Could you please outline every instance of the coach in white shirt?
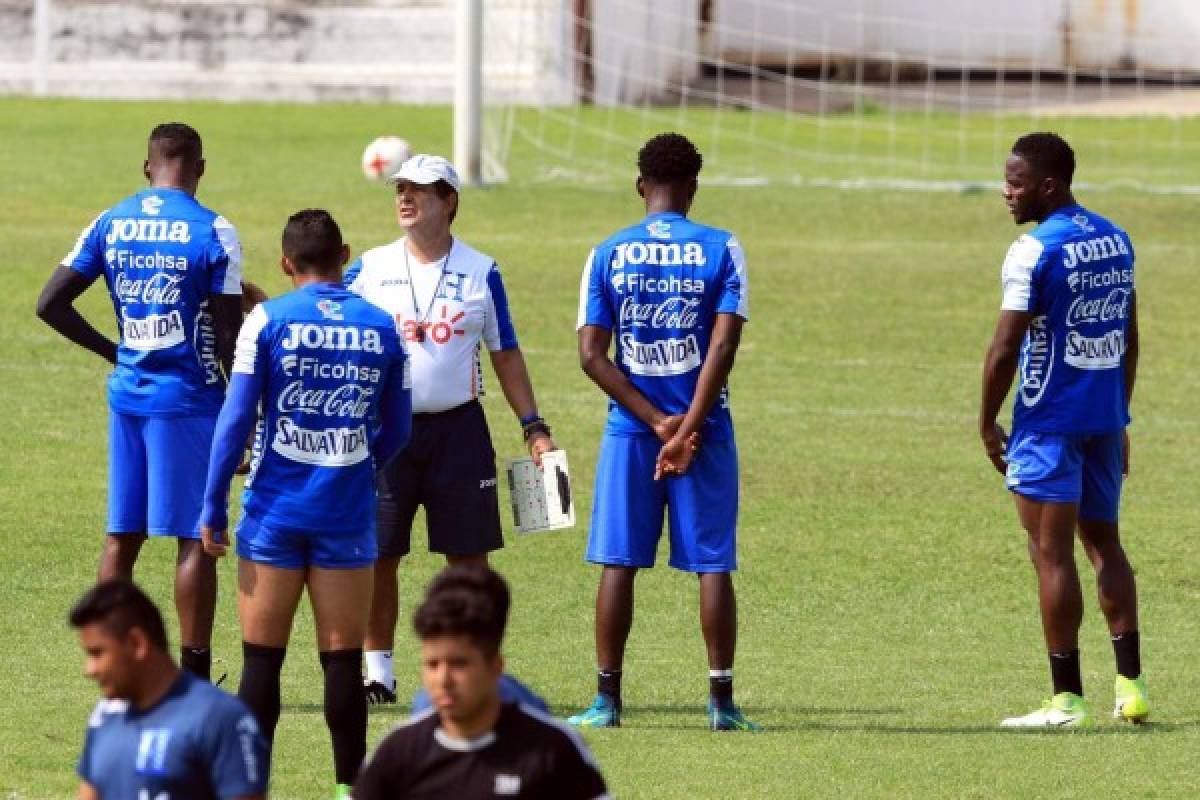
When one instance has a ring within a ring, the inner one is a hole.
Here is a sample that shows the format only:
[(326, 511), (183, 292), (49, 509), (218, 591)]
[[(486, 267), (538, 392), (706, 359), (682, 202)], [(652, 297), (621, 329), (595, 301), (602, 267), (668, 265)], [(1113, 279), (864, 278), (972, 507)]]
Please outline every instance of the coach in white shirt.
[(406, 161), (395, 175), (397, 221), (407, 235), (396, 242), (367, 251), (351, 265), (344, 278), (348, 288), (394, 315), (409, 353), (412, 373), (413, 429), (409, 447), (392, 462), (380, 483), (377, 527), (379, 558), (375, 566), (373, 603), (366, 636), (367, 694), (371, 703), (396, 702), (392, 650), (398, 614), (397, 570), (400, 559), (410, 551), (411, 526), (418, 506), (425, 507), (430, 551), (445, 554), (449, 563), (486, 562), (488, 552), (503, 546), (498, 504), (495, 455), (483, 410), (477, 399), (482, 392), (481, 343), (486, 347), (502, 390), (518, 419), (533, 459), (555, 448), (548, 426), (539, 414), (527, 369), (518, 341), (496, 261), (451, 235), (450, 227), (458, 211), (460, 180), (452, 164), (439, 156), (417, 155)]

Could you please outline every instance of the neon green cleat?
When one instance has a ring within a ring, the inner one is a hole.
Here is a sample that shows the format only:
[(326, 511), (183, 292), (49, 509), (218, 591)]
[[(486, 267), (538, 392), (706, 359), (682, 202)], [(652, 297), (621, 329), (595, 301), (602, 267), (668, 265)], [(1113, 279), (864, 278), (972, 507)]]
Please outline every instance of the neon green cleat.
[(352, 800), (352, 786), (340, 783), (335, 785), (335, 791), (334, 800)]
[(1084, 700), (1081, 696), (1068, 692), (1061, 692), (1048, 701), (1039, 709), (1023, 716), (1008, 718), (1001, 721), (1001, 727), (1010, 728), (1088, 728), (1094, 726), (1094, 721), (1088, 710)]
[(707, 709), (710, 731), (732, 731), (759, 732), (763, 730), (762, 726), (746, 719), (741, 710), (731, 703), (727, 705), (718, 705), (710, 701)]
[(1146, 721), (1149, 715), (1148, 695), (1143, 675), (1139, 675), (1136, 679), (1132, 680), (1118, 674), (1116, 678), (1114, 690), (1115, 696), (1114, 718), (1128, 721), (1135, 724), (1140, 724)]
[(615, 728), (620, 727), (620, 709), (609, 696), (597, 694), (591, 706), (579, 714), (568, 717), (567, 722), (571, 725), (582, 728)]

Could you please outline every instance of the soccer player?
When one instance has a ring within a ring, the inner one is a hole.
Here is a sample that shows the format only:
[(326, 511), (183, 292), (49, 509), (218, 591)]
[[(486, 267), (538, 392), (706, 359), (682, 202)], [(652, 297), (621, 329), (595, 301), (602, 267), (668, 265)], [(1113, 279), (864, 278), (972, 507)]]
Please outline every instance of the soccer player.
[[(241, 249), (236, 232), (225, 218), (199, 204), (194, 197), (205, 168), (200, 135), (186, 124), (168, 123), (152, 129), (143, 171), (151, 186), (101, 213), (85, 230), (44, 287), (36, 309), (39, 316), (65, 337), (116, 365), (108, 380), (109, 428), (108, 532), (100, 559), (99, 578), (132, 577), (134, 564), (147, 535), (176, 537), (178, 550), (174, 597), (180, 623), (183, 667), (208, 680), (211, 668), (210, 642), (217, 595), (215, 561), (202, 550), (197, 527), (214, 424), (222, 401), (240, 318)], [(100, 333), (73, 307), (73, 302), (102, 274), (111, 295), (120, 331), (119, 344)]]
[(242, 702), (177, 667), (170, 656), (162, 617), (148, 597), (129, 580), (116, 578), (101, 583), (86, 592), (70, 612), (69, 619), (86, 654), (85, 673), (97, 682), (104, 696), (92, 713), (77, 770), (82, 782), (77, 796), (82, 800), (146, 798), (248, 800), (266, 797), (269, 762), (267, 746), (251, 713)]
[(375, 468), (386, 464), (408, 439), (411, 401), (405, 351), (391, 316), (341, 287), (342, 269), (350, 254), (334, 219), (323, 210), (305, 210), (290, 216), (282, 235), (282, 267), (297, 289), (255, 307), (239, 334), (229, 394), (218, 419), (201, 521), (205, 547), (216, 556), (224, 555), (229, 485), (260, 404), (263, 410), (243, 497), (243, 514), (237, 532), (239, 603), (244, 659), (239, 695), (254, 712), (268, 740), (272, 740), (280, 711), (280, 674), (295, 612), (304, 589), (308, 588), (325, 685), (325, 716), (331, 735), (338, 797), (346, 793), (366, 754), (366, 701), (360, 675), (363, 639), (369, 606), (375, 556)]
[(485, 346), (505, 398), (520, 422), (524, 439), (534, 460), (555, 447), (549, 427), (539, 413), (497, 263), (450, 233), (460, 205), (460, 178), (451, 163), (438, 156), (416, 155), (405, 162), (391, 179), (396, 185), (396, 219), (406, 236), (392, 243), (366, 251), (346, 272), (346, 287), (394, 315), (410, 352), (413, 384), (413, 429), (411, 445), (384, 471), (379, 487), (378, 532), (379, 550), (371, 615), (366, 638), (366, 686), (370, 703), (396, 702), (392, 649), (399, 615), (397, 573), (400, 560), (410, 551), (411, 529), (417, 508), (424, 506), (430, 551), (445, 555), (449, 563), (486, 563), (488, 552), (503, 547), (494, 450), (484, 411), (477, 397), (484, 391), (479, 353)]
[[(623, 229), (592, 250), (583, 270), (578, 324), (580, 362), (585, 372), (610, 397), (608, 424), (600, 447), (587, 559), (603, 566), (596, 602), (595, 634), (599, 672), (598, 692), (592, 707), (568, 721), (584, 727), (615, 727), (620, 725), (622, 663), (632, 621), (634, 580), (639, 568), (652, 568), (666, 510), (669, 523), (672, 567), (699, 575), (702, 626), (710, 670), (709, 725), (714, 730), (758, 730), (734, 704), (732, 676), (736, 641), (736, 602), (731, 573), (736, 567), (735, 533), (738, 502), (737, 458), (726, 386), (748, 312), (746, 267), (742, 250), (734, 235), (687, 219), (703, 157), (683, 135), (668, 133), (651, 138), (639, 152), (637, 187), (648, 215), (636, 225)], [(615, 334), (615, 362), (608, 354)]]
[[(1037, 575), (1042, 626), (1049, 657), (1054, 697), (1042, 709), (1001, 722), (1006, 727), (1084, 727), (1093, 723), (1083, 699), (1078, 640), (1083, 611), (1082, 591), (1073, 556), (1076, 532), (1096, 572), (1099, 604), (1106, 618), (1116, 658), (1115, 717), (1139, 723), (1148, 717), (1146, 686), (1141, 674), (1135, 578), (1118, 536), (1119, 493), (1130, 463), (1127, 428), (1139, 354), (1133, 250), (1127, 232), (1077, 203), (1070, 189), (1076, 162), (1071, 146), (1054, 133), (1032, 133), (1016, 140), (1005, 166), (1004, 198), (1017, 224), (1038, 223), (1010, 247), (1002, 268), (1003, 299), (997, 327), (984, 364), (979, 431), (987, 455), (1012, 491)], [(1010, 439), (995, 421), (1019, 368), (1020, 372)]]
[(511, 600), (505, 580), (484, 564), (451, 565), (433, 580), (412, 622), (421, 642), (422, 680), (434, 704), (386, 737), (366, 764), (353, 789), (354, 800), (382, 800), (393, 798), (485, 798), (497, 796), (565, 800), (607, 797), (605, 783), (579, 735), (546, 714), (527, 705), (502, 701), (498, 685), (504, 668), (501, 647)]

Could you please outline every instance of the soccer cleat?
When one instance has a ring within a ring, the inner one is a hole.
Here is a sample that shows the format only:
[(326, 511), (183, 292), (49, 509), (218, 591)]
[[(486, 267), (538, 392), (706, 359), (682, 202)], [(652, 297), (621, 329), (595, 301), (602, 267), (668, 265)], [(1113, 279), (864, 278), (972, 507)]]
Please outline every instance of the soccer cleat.
[(1023, 716), (1008, 718), (1001, 721), (1000, 726), (1007, 728), (1042, 729), (1065, 728), (1091, 728), (1094, 722), (1082, 697), (1071, 692), (1061, 692), (1048, 701), (1039, 709)]
[(710, 730), (715, 731), (734, 731), (759, 732), (763, 730), (762, 726), (748, 720), (737, 706), (731, 703), (719, 705), (710, 700), (707, 710)]
[(620, 707), (609, 697), (602, 694), (597, 694), (591, 706), (581, 713), (568, 718), (567, 722), (574, 726), (582, 728), (613, 728), (620, 727)]
[(1118, 674), (1115, 681), (1115, 705), (1113, 715), (1115, 719), (1125, 720), (1138, 725), (1145, 722), (1149, 715), (1148, 696), (1143, 675), (1132, 680)]
[(337, 783), (335, 786), (335, 791), (334, 800), (351, 800), (352, 796), (352, 786), (350, 785)]
[(368, 679), (364, 679), (364, 690), (368, 704), (372, 705), (393, 704), (397, 702), (397, 696), (392, 688), (390, 689), (380, 682)]

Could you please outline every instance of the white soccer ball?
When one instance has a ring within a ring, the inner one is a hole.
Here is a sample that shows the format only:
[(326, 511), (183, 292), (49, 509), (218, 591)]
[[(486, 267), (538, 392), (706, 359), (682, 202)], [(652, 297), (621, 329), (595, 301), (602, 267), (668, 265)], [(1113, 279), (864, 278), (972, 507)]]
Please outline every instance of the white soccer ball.
[(372, 141), (363, 152), (361, 164), (364, 175), (369, 179), (375, 181), (387, 181), (411, 155), (411, 150), (407, 141), (397, 136), (380, 136)]

